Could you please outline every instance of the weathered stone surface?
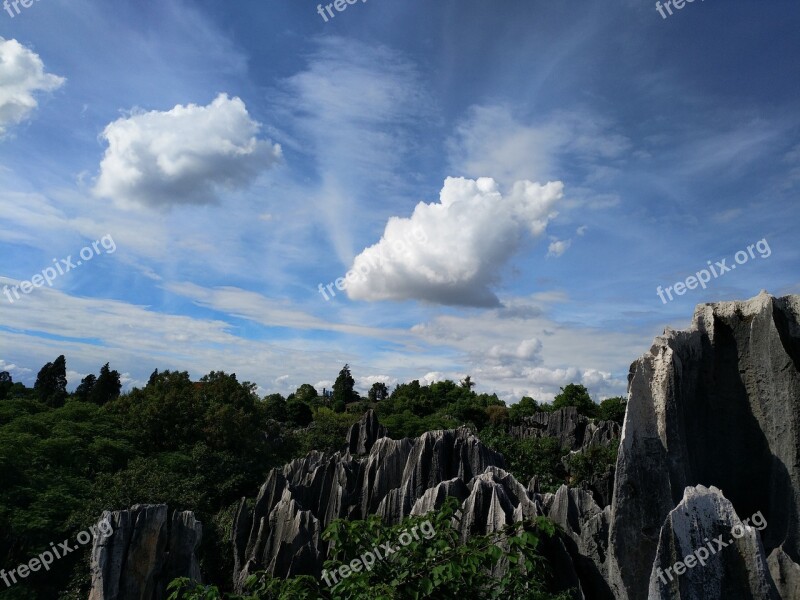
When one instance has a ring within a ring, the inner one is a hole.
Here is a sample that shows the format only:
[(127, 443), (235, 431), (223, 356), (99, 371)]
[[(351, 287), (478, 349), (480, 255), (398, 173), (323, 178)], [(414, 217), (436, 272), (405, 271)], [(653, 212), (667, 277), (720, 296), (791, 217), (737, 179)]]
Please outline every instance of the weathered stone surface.
[(507, 525), (542, 515), (541, 507), (530, 497), (526, 489), (510, 474), (498, 467), (488, 467), (483, 473), (473, 478), (467, 485), (469, 494), (462, 504), (463, 516), (461, 522), (462, 539), (472, 535), (482, 535), (498, 531)]
[(599, 506), (604, 507), (610, 506), (613, 500), (613, 494), (616, 468), (610, 467), (605, 473), (592, 476), (585, 484), (586, 489), (591, 493)]
[[(649, 581), (649, 600), (706, 600), (712, 598), (736, 598), (742, 600), (779, 600), (780, 598), (770, 575), (759, 533), (755, 527), (743, 525), (732, 505), (716, 487), (687, 487), (683, 499), (669, 514), (660, 532), (656, 557)], [(680, 560), (689, 568), (679, 575), (674, 567)], [(697, 556), (694, 551), (705, 550)], [(705, 564), (696, 562), (699, 557)]]
[(800, 555), (800, 356), (800, 296), (776, 299), (764, 293), (748, 301), (701, 305), (697, 308), (690, 331), (668, 331), (656, 340), (649, 353), (631, 365), (629, 399), (617, 465), (609, 540), (610, 554), (608, 577), (616, 596), (622, 600), (638, 600), (646, 596), (662, 524), (682, 498), (684, 488), (700, 484), (723, 489), (739, 515), (751, 515), (761, 510), (770, 525), (761, 535), (767, 554), (780, 545), (794, 563)]
[(373, 447), (363, 466), (360, 489), (362, 501), (359, 514), (362, 518), (367, 515), (376, 513), (381, 503), (391, 491), (399, 488), (403, 480), (403, 476), (408, 459), (414, 445), (414, 441), (407, 438), (400, 440), (394, 440), (387, 438), (380, 438)]
[[(271, 472), (250, 512), (243, 500), (235, 518), (232, 539), (235, 558), (234, 584), (239, 590), (249, 574), (262, 569), (281, 577), (302, 574), (319, 574), (328, 549), (320, 535), (333, 520), (340, 518), (362, 518), (368, 514), (377, 514), (394, 523), (410, 514), (420, 499), (419, 509), (427, 503), (441, 502), (440, 494), (446, 491), (460, 492), (466, 498), (466, 482), (483, 473), (487, 467), (504, 465), (502, 456), (486, 448), (468, 429), (462, 429), (428, 432), (414, 440), (394, 440), (384, 437), (375, 440), (367, 456), (354, 458), (349, 451), (328, 455), (316, 451)], [(380, 432), (380, 425), (367, 416), (365, 428)], [(449, 482), (437, 492), (425, 495), (444, 482)], [(525, 495), (525, 488), (516, 484)]]
[(136, 505), (129, 510), (106, 512), (100, 518), (110, 524), (113, 532), (108, 538), (101, 535), (95, 538), (91, 558), (92, 585), (89, 598), (93, 600), (161, 600), (166, 597), (166, 585), (176, 577), (188, 577), (200, 583), (201, 576), (196, 552), (202, 537), (202, 525), (191, 512), (174, 512), (170, 518), (167, 505)]
[(800, 565), (792, 561), (781, 547), (774, 549), (767, 561), (772, 578), (781, 597), (786, 600), (800, 598)]
[(424, 515), (432, 511), (440, 509), (447, 497), (455, 497), (462, 502), (470, 495), (470, 491), (465, 483), (460, 478), (455, 478), (442, 482), (425, 492), (422, 497), (417, 500), (412, 508), (411, 515)]
[(373, 410), (368, 410), (362, 417), (359, 422), (354, 424), (349, 431), (347, 437), (347, 450), (354, 455), (361, 455), (369, 453), (376, 441), (381, 438), (388, 436), (388, 432), (386, 428), (379, 423), (377, 416)]
[(610, 516), (610, 508), (601, 509), (588, 491), (572, 488), (562, 485), (552, 499), (547, 508), (547, 516), (563, 530), (565, 547), (572, 559), (576, 573), (581, 583), (581, 588), (588, 598), (604, 600), (614, 598), (605, 579), (607, 553), (608, 527)]
[(533, 438), (549, 437), (557, 439), (561, 447), (574, 451), (598, 445), (608, 445), (617, 441), (621, 434), (621, 428), (618, 423), (611, 421), (599, 421), (595, 422), (584, 416), (579, 414), (576, 407), (565, 407), (550, 413), (542, 412), (523, 418), (522, 424), (509, 427), (509, 433), (513, 436), (522, 438), (535, 437)]

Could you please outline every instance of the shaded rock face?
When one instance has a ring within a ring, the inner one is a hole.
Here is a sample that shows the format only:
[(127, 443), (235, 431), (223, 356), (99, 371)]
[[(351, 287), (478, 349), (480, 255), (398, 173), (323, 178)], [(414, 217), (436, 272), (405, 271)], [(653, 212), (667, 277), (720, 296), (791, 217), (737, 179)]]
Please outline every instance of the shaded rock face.
[(782, 548), (776, 548), (770, 555), (767, 561), (771, 575), (779, 594), (781, 598), (788, 599), (793, 599), (800, 598), (800, 565), (793, 562), (783, 550)]
[(202, 537), (202, 525), (191, 512), (174, 512), (170, 515), (167, 505), (137, 505), (128, 510), (103, 513), (101, 520), (109, 523), (113, 532), (109, 537), (99, 536), (95, 538), (91, 556), (91, 570), (92, 584), (89, 600), (162, 600), (167, 597), (166, 588), (169, 582), (178, 577), (186, 577), (201, 582), (201, 576), (196, 552)]
[(600, 421), (594, 422), (582, 415), (578, 414), (577, 407), (565, 407), (550, 413), (543, 412), (523, 418), (523, 424), (509, 427), (509, 433), (513, 436), (522, 438), (535, 437), (533, 438), (550, 437), (558, 439), (562, 448), (576, 451), (599, 445), (608, 445), (615, 442), (621, 436), (621, 427), (614, 421)]
[(760, 535), (767, 555), (781, 545), (786, 558), (796, 564), (800, 558), (800, 383), (800, 296), (776, 299), (764, 293), (748, 301), (702, 305), (697, 308), (690, 331), (668, 331), (656, 340), (649, 353), (632, 365), (629, 377), (629, 399), (618, 459), (610, 526), (608, 578), (616, 597), (624, 600), (646, 598), (663, 524), (683, 498), (684, 489), (700, 484), (721, 489), (738, 514), (748, 516), (761, 511), (769, 525)]
[[(332, 521), (339, 518), (358, 519), (370, 514), (377, 514), (394, 523), (409, 515), (419, 500), (434, 505), (442, 498), (434, 493), (426, 494), (444, 482), (451, 482), (439, 492), (459, 489), (464, 496), (463, 485), (490, 467), (503, 467), (502, 456), (488, 449), (465, 428), (456, 430), (428, 432), (414, 440), (394, 440), (384, 437), (362, 446), (372, 446), (366, 456), (355, 459), (349, 451), (330, 455), (314, 452), (270, 473), (252, 508), (244, 498), (235, 517), (232, 535), (235, 567), (234, 584), (239, 590), (250, 573), (263, 570), (280, 577), (320, 573), (322, 563), (327, 554), (327, 546), (320, 535)], [(382, 431), (373, 415), (366, 415), (357, 431), (351, 429), (350, 441), (370, 439), (361, 432)], [(460, 489), (453, 479), (462, 482)]]
[[(234, 586), (239, 591), (251, 573), (264, 570), (280, 578), (305, 574), (319, 576), (329, 549), (320, 534), (336, 518), (360, 519), (370, 514), (380, 514), (387, 522), (397, 523), (410, 514), (421, 515), (440, 508), (449, 495), (461, 500), (462, 514), (460, 521), (454, 521), (464, 540), (469, 536), (493, 533), (508, 525), (547, 514), (548, 507), (557, 507), (559, 524), (569, 529), (574, 539), (566, 536), (545, 540), (543, 551), (553, 565), (561, 590), (574, 589), (574, 598), (604, 598), (608, 588), (600, 575), (605, 564), (609, 509), (602, 510), (587, 491), (569, 490), (568, 501), (546, 502), (533, 481), (526, 487), (504, 470), (502, 456), (488, 449), (469, 430), (463, 429), (428, 432), (415, 439), (392, 440), (386, 437), (376, 440), (366, 456), (354, 457), (349, 451), (327, 455), (315, 452), (271, 472), (253, 505), (243, 498), (234, 520), (232, 535), (235, 563)], [(584, 596), (583, 587), (590, 591), (601, 590), (593, 596)], [(509, 565), (498, 565), (499, 573)]]
[[(716, 487), (687, 487), (683, 499), (669, 515), (661, 529), (656, 557), (650, 577), (648, 599), (653, 600), (706, 600), (710, 598), (735, 598), (743, 600), (779, 600), (779, 595), (769, 571), (760, 535), (755, 527), (744, 525), (731, 504)], [(674, 571), (679, 560), (689, 568), (678, 567), (680, 572)]]
[(601, 509), (589, 492), (562, 485), (554, 496), (548, 499), (546, 508), (548, 517), (564, 531), (562, 539), (586, 598), (600, 600), (611, 600), (613, 596), (605, 577), (607, 557), (607, 545), (610, 515), (610, 508)]
[(377, 416), (373, 410), (369, 410), (358, 422), (352, 426), (347, 436), (347, 450), (354, 455), (361, 455), (369, 453), (376, 441), (381, 438), (388, 436), (386, 428), (379, 423)]

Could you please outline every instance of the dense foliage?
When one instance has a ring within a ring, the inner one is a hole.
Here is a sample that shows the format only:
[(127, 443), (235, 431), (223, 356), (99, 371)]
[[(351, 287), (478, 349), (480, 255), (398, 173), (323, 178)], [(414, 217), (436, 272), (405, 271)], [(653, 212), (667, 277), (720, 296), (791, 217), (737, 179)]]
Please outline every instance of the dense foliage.
[[(72, 537), (97, 520), (103, 510), (127, 508), (138, 503), (166, 503), (173, 509), (194, 511), (205, 527), (200, 557), (206, 580), (228, 591), (233, 567), (228, 542), (235, 504), (243, 496), (253, 497), (270, 470), (313, 449), (332, 452), (341, 449), (349, 428), (369, 409), (374, 409), (393, 437), (414, 437), (430, 430), (469, 426), (491, 447), (503, 453), (509, 470), (525, 484), (535, 475), (544, 491), (592, 477), (613, 463), (612, 450), (573, 457), (553, 439), (517, 439), (509, 434), (509, 427), (535, 413), (554, 409), (527, 396), (509, 408), (496, 395), (474, 392), (475, 383), (468, 376), (462, 382), (445, 381), (424, 385), (417, 381), (398, 385), (390, 392), (385, 384), (377, 381), (363, 398), (354, 388), (354, 379), (347, 365), (340, 371), (332, 390), (319, 391), (305, 383), (287, 397), (276, 393), (260, 398), (253, 383), (239, 382), (235, 375), (215, 371), (193, 382), (187, 372), (154, 371), (146, 385), (121, 394), (120, 374), (105, 363), (97, 373), (85, 376), (71, 395), (67, 390), (67, 365), (64, 355), (41, 368), (32, 389), (16, 381), (5, 371), (0, 374), (0, 561), (7, 570), (29, 560), (51, 544)], [(88, 546), (56, 562), (48, 573), (34, 573), (21, 584), (0, 591), (0, 599), (86, 598), (88, 582)], [(619, 398), (593, 404), (585, 387), (569, 385), (556, 398), (561, 405), (576, 405), (581, 413), (622, 421), (626, 404)], [(408, 556), (422, 560), (413, 550)]]

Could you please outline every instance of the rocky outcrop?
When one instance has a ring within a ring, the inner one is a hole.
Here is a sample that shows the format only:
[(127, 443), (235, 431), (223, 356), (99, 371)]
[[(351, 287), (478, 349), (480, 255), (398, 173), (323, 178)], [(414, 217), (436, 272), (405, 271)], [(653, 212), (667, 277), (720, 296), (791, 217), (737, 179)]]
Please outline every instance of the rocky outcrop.
[[(355, 457), (348, 451), (330, 455), (314, 452), (270, 473), (251, 510), (244, 498), (235, 517), (232, 535), (235, 559), (234, 583), (239, 590), (248, 576), (259, 569), (281, 577), (303, 574), (319, 574), (328, 549), (320, 534), (337, 518), (359, 519), (369, 514), (379, 514), (390, 522), (398, 522), (410, 513), (420, 499), (425, 503), (437, 503), (437, 497), (429, 491), (448, 481), (439, 492), (457, 489), (453, 479), (467, 483), (490, 467), (504, 465), (502, 456), (488, 449), (469, 430), (463, 429), (427, 432), (415, 440), (394, 440), (383, 438), (373, 441), (369, 453), (363, 457)], [(382, 431), (372, 415), (364, 418), (364, 431)], [(350, 440), (370, 438), (362, 436), (351, 431)]]
[(793, 564), (800, 559), (800, 334), (800, 296), (775, 299), (764, 292), (750, 301), (699, 305), (690, 331), (668, 331), (656, 340), (649, 353), (632, 365), (629, 377), (629, 399), (618, 458), (610, 528), (608, 578), (617, 599), (638, 600), (647, 596), (663, 523), (681, 501), (685, 488), (701, 485), (721, 488), (740, 516), (762, 512), (770, 525), (760, 533), (767, 556), (778, 546)]
[(769, 556), (767, 562), (773, 580), (781, 598), (787, 599), (795, 599), (800, 598), (800, 565), (793, 562), (783, 550), (782, 548), (776, 548)]
[(509, 433), (513, 436), (523, 438), (532, 437), (536, 438), (547, 437), (558, 439), (560, 447), (575, 451), (599, 445), (608, 445), (618, 440), (621, 434), (621, 427), (614, 421), (594, 421), (578, 413), (577, 408), (573, 407), (565, 407), (550, 413), (542, 412), (522, 418), (522, 424), (509, 427)]
[(603, 509), (594, 501), (592, 494), (585, 490), (570, 488), (563, 484), (553, 497), (547, 503), (547, 516), (564, 531), (563, 540), (580, 581), (582, 590), (587, 598), (599, 600), (611, 600), (613, 596), (605, 578), (607, 555), (607, 545), (610, 515), (610, 507)]
[(163, 600), (167, 596), (166, 587), (171, 580), (180, 577), (187, 577), (197, 582), (201, 581), (197, 550), (202, 537), (202, 525), (191, 512), (174, 512), (170, 515), (167, 505), (136, 505), (129, 510), (105, 512), (100, 520), (109, 523), (112, 533), (108, 536), (96, 536), (92, 550), (90, 567), (92, 582), (89, 600)]
[(683, 499), (669, 514), (660, 532), (658, 547), (649, 582), (649, 600), (706, 600), (712, 598), (736, 598), (742, 600), (780, 600), (779, 596), (769, 571), (761, 539), (756, 528), (742, 523), (732, 505), (716, 487), (687, 487)]
[(352, 426), (347, 435), (347, 450), (354, 455), (359, 455), (368, 454), (377, 440), (384, 437), (388, 436), (388, 432), (386, 428), (379, 423), (377, 416), (373, 410), (368, 410), (359, 421)]

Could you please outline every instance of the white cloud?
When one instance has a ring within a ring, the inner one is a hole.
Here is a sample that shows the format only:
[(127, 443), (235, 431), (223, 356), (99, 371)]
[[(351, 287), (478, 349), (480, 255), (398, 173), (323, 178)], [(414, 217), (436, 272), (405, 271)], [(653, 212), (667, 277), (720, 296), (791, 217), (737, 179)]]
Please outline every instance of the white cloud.
[(562, 256), (571, 245), (572, 241), (571, 239), (565, 240), (558, 240), (556, 239), (549, 244), (547, 257), (558, 257)]
[(368, 391), (374, 383), (381, 383), (385, 384), (390, 392), (391, 392), (394, 386), (399, 383), (398, 378), (388, 375), (369, 375), (365, 376), (359, 376), (355, 377), (356, 383), (356, 388), (361, 390)]
[(428, 321), (414, 326), (411, 330), (431, 345), (446, 346), (457, 356), (452, 369), (446, 371), (451, 379), (457, 379), (465, 371), (471, 375), (480, 391), (495, 392), (506, 401), (517, 401), (522, 395), (528, 395), (549, 402), (561, 387), (569, 383), (580, 383), (588, 387), (593, 397), (601, 398), (613, 395), (625, 395), (627, 367), (650, 343), (651, 333), (621, 333), (570, 323), (559, 323), (546, 315), (557, 306), (560, 313), (570, 301), (559, 293), (543, 293), (525, 298), (503, 298), (504, 307), (460, 315), (439, 315)]
[(490, 348), (487, 354), (490, 359), (496, 360), (501, 359), (524, 360), (530, 362), (537, 362), (541, 360), (539, 354), (542, 349), (542, 342), (536, 338), (530, 338), (523, 341), (516, 345), (495, 345)]
[(12, 379), (18, 379), (21, 377), (25, 377), (31, 374), (33, 370), (26, 368), (17, 366), (16, 364), (10, 363), (0, 358), (0, 372), (4, 371), (9, 373), (12, 377)]
[(577, 228), (576, 233), (579, 237), (585, 235), (586, 231), (588, 230), (588, 226), (584, 225)]
[(281, 146), (256, 138), (261, 125), (250, 118), (243, 100), (222, 93), (208, 106), (180, 105), (168, 111), (135, 112), (106, 126), (102, 136), (108, 143), (94, 191), (98, 196), (112, 199), (123, 207), (138, 204), (163, 208), (184, 204), (207, 204), (216, 202), (221, 191), (241, 189), (252, 183), (259, 174), (276, 163), (281, 157)]
[(34, 94), (38, 92), (48, 92), (57, 89), (64, 83), (65, 79), (45, 72), (43, 61), (36, 53), (22, 45), (15, 39), (7, 40), (0, 36), (0, 136), (6, 133), (7, 127), (21, 122), (27, 119), (38, 104)]
[(380, 241), (364, 251), (354, 259), (352, 280), (348, 282), (347, 293), (351, 299), (372, 301), (417, 299), (439, 304), (487, 307), (499, 305), (499, 301), (489, 287), (498, 280), (498, 272), (515, 251), (525, 230), (535, 237), (543, 234), (550, 220), (555, 217), (554, 206), (562, 198), (563, 186), (559, 181), (542, 185), (528, 181), (518, 181), (504, 197), (497, 183), (491, 178), (469, 179), (448, 177), (440, 194), (440, 203), (418, 204), (410, 218), (391, 217)]

